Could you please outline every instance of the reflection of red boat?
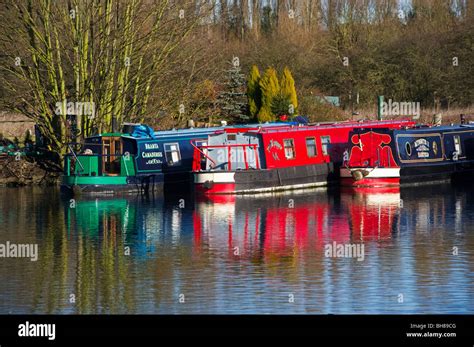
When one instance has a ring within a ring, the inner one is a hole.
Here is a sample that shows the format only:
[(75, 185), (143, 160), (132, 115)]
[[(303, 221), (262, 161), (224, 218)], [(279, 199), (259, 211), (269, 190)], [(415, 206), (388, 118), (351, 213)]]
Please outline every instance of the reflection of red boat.
[(194, 216), (195, 225), (195, 244), (198, 248), (205, 243), (210, 249), (227, 250), (229, 257), (262, 257), (270, 259), (275, 256), (292, 258), (300, 252), (316, 250), (319, 254), (324, 254), (324, 246), (334, 241), (338, 243), (347, 243), (358, 241), (389, 239), (397, 223), (399, 210), (400, 194), (398, 188), (390, 191), (357, 191), (350, 194), (342, 193), (343, 209), (334, 209), (328, 201), (326, 192), (296, 195), (273, 195), (271, 199), (259, 198), (251, 196), (234, 196), (232, 201), (216, 202), (213, 196), (199, 198)]
[[(234, 196), (235, 200), (220, 203), (215, 201), (213, 196), (209, 196), (210, 200), (206, 202), (202, 198), (196, 203), (195, 224), (195, 235), (199, 235), (198, 241), (205, 244), (214, 249), (226, 249), (232, 257), (236, 251), (240, 257), (245, 256), (259, 256), (271, 257), (275, 255), (293, 257), (296, 249), (302, 250), (311, 247), (322, 248), (323, 234), (328, 231), (329, 206), (325, 197), (325, 192), (322, 192), (303, 197), (291, 196), (274, 196), (270, 199), (239, 196)], [(289, 199), (294, 202), (294, 207), (289, 207)]]
[(397, 224), (401, 201), (400, 196), (400, 191), (398, 187), (393, 187), (380, 189), (374, 188), (355, 188), (348, 192), (343, 192), (342, 199), (351, 219), (351, 223), (352, 237), (358, 240), (383, 239), (391, 238), (392, 233)]
[(412, 121), (401, 120), (393, 121), (344, 122), (314, 126), (297, 126), (273, 128), (265, 128), (240, 132), (231, 132), (224, 130), (208, 136), (207, 144), (195, 145), (193, 167), (195, 188), (197, 192), (202, 194), (257, 193), (322, 186), (337, 178), (339, 165), (343, 160), (344, 153), (348, 148), (349, 133), (355, 129), (370, 128), (386, 128), (390, 129), (413, 125)]
[(380, 186), (382, 187), (374, 186), (341, 186), (340, 191), (347, 194), (351, 194), (355, 193), (361, 195), (379, 194), (384, 193), (391, 194), (389, 193), (399, 194), (400, 192), (400, 187), (398, 186)]

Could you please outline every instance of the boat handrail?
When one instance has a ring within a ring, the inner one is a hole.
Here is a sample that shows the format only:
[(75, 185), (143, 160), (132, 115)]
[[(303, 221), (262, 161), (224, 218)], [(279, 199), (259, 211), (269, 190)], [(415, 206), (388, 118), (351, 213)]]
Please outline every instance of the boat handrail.
[(192, 146), (193, 146), (195, 150), (197, 150), (205, 157), (211, 161), (214, 167), (216, 166), (216, 162), (200, 149), (201, 146), (198, 147), (194, 142), (194, 140), (191, 140), (190, 142)]
[(102, 146), (102, 143), (95, 143), (79, 142), (72, 142), (68, 143), (68, 146), (71, 145), (80, 145), (85, 146), (83, 145), (92, 146)]
[(207, 148), (217, 148), (234, 147), (255, 147), (259, 145), (257, 144), (228, 144), (224, 145), (202, 145), (198, 147)]
[(72, 144), (68, 144), (68, 147), (72, 154), (76, 160), (76, 162), (78, 162), (81, 169), (80, 168), (80, 172), (84, 172), (85, 170), (82, 164), (78, 159), (78, 158), (71, 145)]
[[(245, 150), (243, 152), (245, 165), (247, 171), (249, 168), (249, 164), (247, 160), (247, 151), (244, 149), (247, 147), (252, 148), (255, 152), (259, 146), (258, 144), (235, 144), (213, 145), (200, 145), (198, 148), (191, 140), (191, 144), (201, 153), (208, 159), (212, 162), (213, 166), (211, 167), (216, 167), (217, 163), (205, 153), (200, 148), (206, 149), (229, 148), (241, 147)], [(228, 151), (228, 159), (227, 163), (229, 171), (231, 168), (230, 151)], [(256, 155), (256, 168), (259, 169), (260, 165), (258, 158), (258, 155)]]
[[(83, 154), (74, 154), (75, 157), (128, 157), (132, 155), (133, 154), (127, 153), (129, 154), (99, 154), (95, 153), (87, 154), (81, 153)], [(72, 156), (72, 154), (66, 154), (66, 156)]]

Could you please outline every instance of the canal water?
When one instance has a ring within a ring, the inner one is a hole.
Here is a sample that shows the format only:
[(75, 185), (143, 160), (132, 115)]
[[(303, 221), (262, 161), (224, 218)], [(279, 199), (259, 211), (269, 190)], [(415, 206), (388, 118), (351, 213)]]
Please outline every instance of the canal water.
[(344, 191), (334, 190), (317, 190), (248, 197), (219, 197), (209, 200), (187, 196), (107, 198), (70, 200), (62, 198), (55, 189), (24, 188), (0, 188), (0, 244), (29, 244), (38, 246), (37, 258), (0, 257), (0, 314), (80, 313), (85, 314), (257, 314), (446, 313), (474, 313), (474, 187), (445, 184), (397, 189)]

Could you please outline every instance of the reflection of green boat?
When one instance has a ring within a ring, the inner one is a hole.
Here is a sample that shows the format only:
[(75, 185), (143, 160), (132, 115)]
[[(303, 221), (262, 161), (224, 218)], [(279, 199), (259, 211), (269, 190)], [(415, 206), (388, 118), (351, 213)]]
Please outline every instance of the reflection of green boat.
[(164, 218), (163, 211), (163, 200), (159, 199), (145, 199), (141, 197), (133, 198), (111, 198), (80, 199), (65, 203), (65, 222), (68, 233), (74, 235), (78, 234), (89, 239), (97, 239), (100, 244), (101, 241), (108, 242), (111, 240), (119, 240), (133, 249), (134, 256), (138, 257), (142, 256), (146, 257), (148, 252), (152, 252), (156, 246), (154, 238), (159, 235), (158, 231), (163, 229)]
[(100, 199), (92, 200), (78, 200), (69, 205), (66, 205), (66, 220), (69, 231), (72, 225), (78, 231), (93, 237), (97, 236), (100, 232), (107, 231), (122, 231), (131, 230), (135, 227), (134, 222), (136, 219), (136, 208), (129, 208), (129, 202), (125, 199), (112, 199), (108, 200)]

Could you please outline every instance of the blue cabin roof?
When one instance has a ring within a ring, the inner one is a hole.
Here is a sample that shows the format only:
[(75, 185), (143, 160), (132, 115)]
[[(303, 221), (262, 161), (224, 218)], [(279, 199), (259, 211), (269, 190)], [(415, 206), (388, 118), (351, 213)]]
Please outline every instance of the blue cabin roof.
[[(165, 137), (193, 137), (203, 135), (203, 136), (211, 134), (217, 131), (222, 130), (228, 128), (242, 128), (244, 129), (254, 127), (269, 127), (291, 125), (297, 125), (297, 122), (271, 122), (267, 123), (257, 123), (226, 126), (222, 126), (203, 128), (181, 128), (166, 130), (155, 131), (154, 134), (155, 139), (161, 139)], [(149, 140), (151, 137), (138, 137), (131, 135), (121, 135), (123, 137), (140, 140)]]
[[(144, 126), (148, 131), (148, 135), (146, 132), (142, 131), (131, 133), (106, 133), (93, 135), (87, 138), (90, 139), (96, 139), (101, 137), (114, 135), (115, 136), (120, 136), (124, 138), (141, 142), (142, 141), (158, 140), (180, 138), (184, 139), (189, 138), (193, 138), (202, 136), (204, 137), (217, 131), (229, 128), (235, 129), (242, 128), (244, 129), (254, 127), (254, 128), (261, 127), (271, 127), (280, 126), (297, 125), (297, 122), (270, 122), (268, 123), (259, 123), (212, 127), (204, 128), (181, 128), (169, 130), (151, 131), (151, 127)], [(152, 133), (153, 137), (149, 135)]]
[(425, 133), (423, 132), (429, 133), (434, 131), (439, 132), (446, 132), (464, 130), (474, 130), (474, 124), (456, 124), (452, 125), (432, 126), (423, 126), (405, 129), (401, 130), (396, 130), (398, 131), (402, 131), (406, 133)]

